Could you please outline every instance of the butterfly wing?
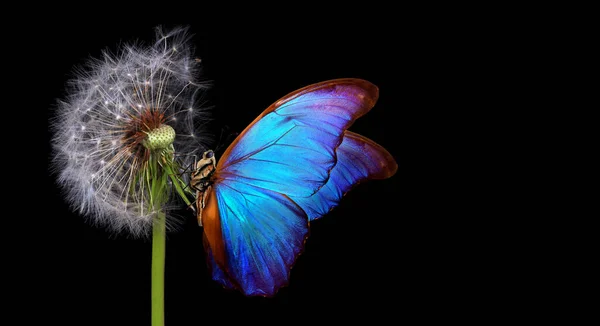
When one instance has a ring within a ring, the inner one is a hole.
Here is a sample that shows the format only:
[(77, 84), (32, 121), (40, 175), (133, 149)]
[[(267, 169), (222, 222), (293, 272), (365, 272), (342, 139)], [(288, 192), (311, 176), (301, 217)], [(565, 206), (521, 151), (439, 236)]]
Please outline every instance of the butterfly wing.
[(209, 252), (215, 263), (213, 267), (213, 277), (224, 286), (232, 285), (248, 295), (272, 296), (282, 286), (288, 283), (289, 272), (296, 258), (301, 251), (308, 233), (308, 217), (305, 211), (289, 197), (310, 197), (325, 185), (337, 161), (336, 150), (342, 142), (344, 132), (356, 119), (370, 110), (377, 100), (378, 89), (368, 81), (353, 79), (339, 79), (309, 86), (292, 93), (271, 105), (241, 133), (227, 149), (218, 163), (214, 178), (214, 184), (208, 198), (202, 219)]
[(304, 242), (308, 235), (308, 219), (304, 211), (296, 204), (284, 195), (233, 180), (224, 180), (213, 187), (213, 193), (219, 205), (219, 217), (223, 247), (225, 255), (219, 258), (219, 250), (211, 251), (215, 264), (212, 271), (217, 281), (225, 286), (238, 288), (248, 295), (273, 296), (277, 290), (288, 282), (290, 268), (303, 248)]
[(307, 214), (310, 221), (318, 218), (326, 214), (333, 208), (338, 205), (342, 197), (356, 185), (361, 182), (371, 179), (383, 179), (388, 178), (395, 174), (397, 168), (397, 164), (392, 156), (382, 147), (368, 138), (352, 132), (346, 131), (342, 142), (336, 151), (337, 157), (337, 162), (331, 172), (327, 183), (316, 193), (309, 197), (291, 197)]
[[(316, 193), (309, 197), (292, 197), (293, 201), (299, 205), (306, 213), (310, 222), (326, 214), (333, 208), (338, 205), (343, 195), (360, 182), (371, 179), (384, 179), (392, 176), (397, 171), (397, 164), (391, 155), (382, 147), (371, 140), (350, 131), (346, 131), (342, 142), (336, 151), (337, 157), (337, 162), (331, 172), (327, 183)], [(226, 288), (232, 289), (236, 287), (224, 271), (219, 267), (214, 258), (209, 246), (205, 245), (207, 249), (207, 259), (213, 274), (213, 278)], [(276, 239), (276, 242), (287, 241), (284, 234), (269, 237)], [(300, 251), (302, 243), (292, 244), (292, 252)], [(268, 288), (264, 283), (260, 286), (253, 286), (253, 288)], [(285, 269), (277, 274), (286, 276)], [(290, 237), (293, 239), (302, 237), (298, 235)], [(286, 268), (290, 263), (285, 264), (279, 266)], [(276, 284), (269, 284), (268, 287), (274, 287)], [(239, 223), (235, 226), (239, 228)], [(285, 283), (285, 279), (280, 281)], [(278, 228), (284, 230), (285, 228)]]
[(216, 281), (220, 284), (225, 288), (229, 289), (233, 289), (237, 286), (232, 283), (232, 282), (225, 272), (219, 266), (215, 260), (214, 256), (211, 249), (206, 237), (204, 237), (204, 247), (206, 252), (206, 256), (207, 264), (208, 265), (212, 275), (212, 279)]
[(252, 185), (291, 196), (309, 196), (315, 193), (329, 177), (329, 172), (336, 163), (335, 150), (342, 141), (343, 132), (358, 118), (370, 110), (376, 102), (378, 95), (378, 88), (367, 81), (354, 79), (340, 79), (308, 86), (286, 96), (269, 107), (234, 140), (218, 163), (217, 170), (222, 178), (234, 178)]

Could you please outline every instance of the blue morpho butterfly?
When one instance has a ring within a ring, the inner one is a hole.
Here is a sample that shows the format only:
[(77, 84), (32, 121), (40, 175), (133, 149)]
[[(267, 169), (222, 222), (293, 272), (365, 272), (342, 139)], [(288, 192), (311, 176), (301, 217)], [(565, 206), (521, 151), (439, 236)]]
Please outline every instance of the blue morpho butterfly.
[(310, 85), (289, 94), (271, 105), (248, 126), (229, 146), (217, 164), (213, 151), (205, 151), (192, 174), (191, 187), (197, 191), (198, 221), (204, 228), (204, 245), (213, 279), (227, 288), (237, 289), (250, 296), (273, 296), (280, 288), (288, 283), (290, 270), (303, 248), (308, 235), (310, 222), (328, 213), (355, 184), (370, 179), (383, 179), (393, 176), (398, 168), (396, 162), (384, 148), (363, 136), (346, 130), (354, 120), (368, 112), (374, 105), (378, 97), (378, 88), (369, 82), (358, 79), (337, 79)]

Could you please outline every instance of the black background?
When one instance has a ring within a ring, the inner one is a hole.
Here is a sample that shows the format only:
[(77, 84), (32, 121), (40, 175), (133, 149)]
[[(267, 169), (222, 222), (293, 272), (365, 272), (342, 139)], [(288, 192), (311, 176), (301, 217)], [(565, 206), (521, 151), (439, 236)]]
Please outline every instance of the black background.
[[(349, 128), (382, 144), (398, 161), (398, 173), (390, 179), (365, 183), (352, 190), (337, 208), (311, 226), (311, 236), (291, 275), (291, 284), (273, 298), (247, 298), (238, 293), (224, 290), (209, 278), (204, 260), (200, 230), (191, 214), (182, 232), (168, 235), (166, 271), (166, 325), (198, 325), (235, 320), (247, 323), (348, 320), (381, 324), (391, 322), (510, 319), (517, 313), (530, 311), (540, 295), (555, 291), (555, 279), (544, 279), (549, 271), (532, 269), (548, 242), (534, 240), (540, 224), (528, 225), (540, 205), (523, 210), (521, 206), (536, 193), (530, 176), (537, 168), (521, 170), (526, 157), (512, 148), (523, 141), (518, 123), (538, 125), (537, 118), (524, 121), (524, 114), (536, 106), (540, 96), (526, 94), (536, 82), (537, 67), (546, 76), (554, 72), (545, 65), (546, 53), (528, 52), (547, 25), (534, 23), (534, 32), (527, 34), (511, 16), (521, 8), (480, 8), (433, 4), (381, 6), (376, 0), (357, 4), (345, 2), (329, 8), (304, 2), (292, 3), (292, 7), (226, 4), (226, 8), (212, 8), (202, 1), (191, 4), (142, 2), (126, 10), (122, 3), (94, 2), (60, 8), (53, 3), (47, 8), (25, 2), (26, 9), (7, 8), (2, 37), (3, 71), (3, 150), (0, 154), (4, 168), (1, 266), (3, 273), (2, 293), (9, 303), (4, 310), (17, 315), (15, 324), (106, 325), (150, 325), (150, 242), (113, 235), (93, 226), (67, 208), (48, 168), (51, 137), (47, 124), (57, 99), (62, 98), (73, 67), (101, 54), (102, 49), (133, 40), (152, 41), (155, 26), (189, 25), (205, 69), (203, 77), (214, 83), (209, 95), (214, 120), (211, 129), (239, 132), (266, 107), (292, 90), (323, 80), (346, 77), (365, 78), (380, 87), (380, 99), (373, 110)], [(538, 144), (525, 141), (522, 153), (527, 153)], [(518, 96), (531, 96), (525, 103)]]
[(285, 321), (293, 320), (296, 314), (315, 316), (323, 312), (328, 316), (359, 315), (381, 318), (391, 315), (412, 314), (430, 300), (431, 282), (423, 250), (429, 246), (423, 227), (432, 217), (424, 217), (414, 201), (418, 194), (404, 185), (411, 176), (407, 147), (415, 138), (411, 117), (419, 106), (408, 100), (416, 82), (408, 72), (418, 69), (409, 28), (394, 19), (363, 12), (358, 7), (352, 16), (333, 17), (317, 14), (298, 21), (285, 21), (273, 16), (270, 23), (249, 17), (242, 21), (181, 18), (137, 20), (106, 16), (103, 20), (71, 21), (65, 17), (50, 17), (30, 35), (26, 45), (32, 49), (25, 58), (33, 70), (36, 91), (26, 101), (36, 109), (36, 151), (45, 155), (31, 157), (36, 193), (21, 211), (12, 245), (17, 249), (15, 270), (19, 280), (18, 301), (31, 309), (20, 317), (56, 320), (59, 324), (150, 325), (150, 241), (126, 238), (93, 226), (67, 207), (49, 169), (51, 133), (46, 122), (54, 113), (55, 101), (65, 96), (65, 85), (75, 66), (83, 64), (90, 56), (99, 57), (103, 48), (115, 49), (119, 43), (137, 40), (150, 43), (154, 38), (154, 26), (189, 26), (196, 52), (203, 62), (203, 78), (213, 83), (208, 95), (215, 131), (239, 132), (269, 105), (289, 92), (310, 84), (334, 78), (352, 77), (366, 79), (379, 87), (380, 97), (373, 110), (357, 121), (350, 129), (379, 143), (395, 157), (399, 165), (398, 173), (390, 179), (373, 181), (360, 185), (346, 195), (340, 206), (311, 226), (311, 235), (291, 274), (291, 283), (272, 298), (247, 298), (237, 292), (225, 290), (211, 280), (206, 267), (201, 232), (192, 213), (182, 231), (168, 235), (166, 270), (166, 325), (201, 325), (211, 318), (244, 318), (248, 321), (277, 321), (272, 312), (290, 311)]

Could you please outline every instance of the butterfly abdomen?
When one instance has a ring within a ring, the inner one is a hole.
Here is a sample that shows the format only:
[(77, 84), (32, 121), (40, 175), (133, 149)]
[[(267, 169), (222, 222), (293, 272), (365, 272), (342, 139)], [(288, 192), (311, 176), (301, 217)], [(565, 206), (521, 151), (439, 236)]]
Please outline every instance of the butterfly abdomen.
[(197, 217), (199, 225), (203, 226), (202, 217), (203, 210), (206, 205), (207, 194), (209, 194), (211, 185), (214, 183), (213, 176), (216, 170), (216, 161), (213, 150), (210, 150), (203, 153), (202, 159), (197, 162), (196, 167), (191, 176), (190, 187), (196, 191), (196, 195)]

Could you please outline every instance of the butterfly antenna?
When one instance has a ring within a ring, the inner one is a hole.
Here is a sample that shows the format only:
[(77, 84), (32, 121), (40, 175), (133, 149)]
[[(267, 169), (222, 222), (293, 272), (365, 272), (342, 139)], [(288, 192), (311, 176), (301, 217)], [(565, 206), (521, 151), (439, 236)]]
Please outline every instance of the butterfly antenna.
[(228, 127), (226, 126), (225, 126), (221, 128), (221, 130), (218, 142), (217, 141), (217, 145), (215, 149), (215, 152), (219, 153), (223, 146), (223, 138), (224, 130)]
[[(228, 126), (221, 127), (221, 131), (217, 145), (214, 151), (216, 153), (221, 153), (220, 151), (229, 143), (230, 143), (229, 139), (233, 137), (237, 136), (238, 133), (231, 133)], [(226, 135), (225, 137), (223, 136)]]

